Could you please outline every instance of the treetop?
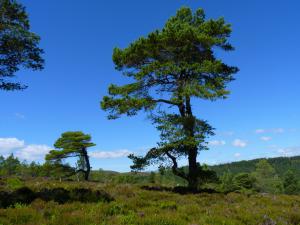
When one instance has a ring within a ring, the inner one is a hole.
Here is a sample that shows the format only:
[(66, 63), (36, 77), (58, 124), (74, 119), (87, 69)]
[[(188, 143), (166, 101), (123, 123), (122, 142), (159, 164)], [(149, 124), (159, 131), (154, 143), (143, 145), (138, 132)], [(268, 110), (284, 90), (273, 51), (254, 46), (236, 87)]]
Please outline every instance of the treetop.
[(170, 18), (162, 29), (151, 32), (148, 36), (139, 38), (124, 49), (115, 48), (113, 52), (113, 60), (117, 70), (122, 71), (125, 76), (132, 78), (133, 82), (122, 86), (112, 85), (109, 88), (109, 95), (104, 97), (101, 103), (101, 107), (105, 110), (109, 111), (109, 118), (114, 119), (123, 114), (130, 116), (134, 115), (140, 110), (150, 111), (156, 108), (158, 105), (163, 103), (172, 106), (177, 106), (183, 102), (186, 97), (190, 98), (193, 97), (212, 100), (219, 98), (224, 98), (230, 93), (226, 88), (227, 83), (233, 80), (233, 74), (237, 72), (238, 68), (227, 65), (215, 57), (214, 50), (217, 48), (227, 51), (234, 50), (233, 46), (229, 43), (228, 39), (231, 33), (231, 26), (225, 22), (223, 18), (206, 20), (203, 9), (198, 9), (194, 14), (190, 8), (183, 7), (177, 11), (176, 15)]
[(59, 139), (55, 142), (54, 147), (58, 149), (59, 150), (51, 150), (49, 154), (46, 155), (46, 160), (54, 160), (68, 158), (68, 157), (81, 156), (82, 154), (82, 149), (84, 149), (90, 147), (95, 146), (95, 144), (91, 142), (91, 136), (80, 131), (67, 131), (69, 132), (64, 132)]

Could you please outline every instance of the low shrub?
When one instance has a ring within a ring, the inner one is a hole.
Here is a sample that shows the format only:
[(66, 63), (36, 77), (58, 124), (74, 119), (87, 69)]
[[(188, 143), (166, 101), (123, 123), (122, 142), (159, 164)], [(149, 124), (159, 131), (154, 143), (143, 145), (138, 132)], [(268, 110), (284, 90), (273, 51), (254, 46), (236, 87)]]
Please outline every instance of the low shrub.
[(177, 205), (176, 202), (172, 201), (168, 202), (164, 202), (160, 203), (159, 208), (164, 209), (175, 210), (177, 209)]
[(24, 186), (24, 182), (19, 179), (20, 178), (14, 177), (9, 177), (11, 178), (7, 178), (6, 183), (7, 188), (11, 190), (15, 190), (20, 188)]

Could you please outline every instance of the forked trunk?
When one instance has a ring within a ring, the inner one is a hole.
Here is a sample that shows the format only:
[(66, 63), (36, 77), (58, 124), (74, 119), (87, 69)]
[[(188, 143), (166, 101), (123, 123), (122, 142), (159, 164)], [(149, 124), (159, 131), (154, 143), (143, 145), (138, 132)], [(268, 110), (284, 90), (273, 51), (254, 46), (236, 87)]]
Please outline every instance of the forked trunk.
[[(197, 171), (198, 173), (197, 156), (198, 150), (197, 146), (193, 146), (195, 147), (188, 147), (188, 163), (189, 161), (188, 170), (188, 176), (187, 174), (188, 185), (189, 189), (194, 190), (198, 189), (197, 188), (198, 180), (198, 176)], [(186, 120), (183, 128), (185, 132), (188, 137), (194, 137), (195, 133), (194, 127), (195, 125), (195, 119), (193, 115), (191, 106), (190, 101), (190, 97), (186, 96), (185, 100), (185, 104), (183, 108), (183, 110), (180, 110), (181, 116), (185, 118)]]

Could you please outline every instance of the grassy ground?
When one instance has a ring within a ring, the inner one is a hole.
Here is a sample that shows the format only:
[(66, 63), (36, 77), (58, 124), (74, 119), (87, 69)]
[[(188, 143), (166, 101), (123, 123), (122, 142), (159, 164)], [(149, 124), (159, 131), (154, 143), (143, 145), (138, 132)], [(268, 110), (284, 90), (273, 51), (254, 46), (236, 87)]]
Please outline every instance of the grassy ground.
[[(221, 194), (208, 194), (206, 193), (182, 195), (168, 191), (153, 191), (145, 190), (135, 185), (118, 185), (94, 183), (62, 182), (36, 180), (23, 184), (35, 192), (46, 188), (51, 189), (61, 187), (68, 190), (75, 188), (88, 188), (94, 191), (101, 190), (106, 192), (115, 200), (108, 202), (103, 201), (86, 203), (80, 202), (69, 202), (62, 204), (52, 201), (47, 202), (40, 199), (36, 199), (28, 205), (22, 204), (16, 204), (5, 209), (0, 209), (0, 224), (4, 225), (9, 224), (16, 225), (20, 224), (33, 225), (41, 225), (45, 224), (60, 225), (111, 225), (117, 224), (166, 225), (216, 225), (220, 224), (227, 225), (240, 225), (245, 224), (254, 225), (285, 225), (287, 224), (300, 225), (300, 196), (275, 195), (263, 194), (246, 195), (237, 193)], [(3, 186), (2, 191), (8, 188)]]

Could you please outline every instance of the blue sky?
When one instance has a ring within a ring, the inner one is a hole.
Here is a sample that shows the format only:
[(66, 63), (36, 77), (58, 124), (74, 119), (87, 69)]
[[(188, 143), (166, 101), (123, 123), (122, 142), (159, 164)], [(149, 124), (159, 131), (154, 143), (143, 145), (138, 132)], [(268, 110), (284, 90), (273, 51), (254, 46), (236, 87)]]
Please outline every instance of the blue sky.
[(130, 152), (142, 154), (150, 147), (154, 147), (159, 138), (158, 133), (143, 113), (131, 118), (123, 117), (117, 120), (107, 120), (106, 113), (100, 109), (99, 102), (107, 92), (107, 86), (111, 83), (127, 83), (120, 73), (115, 70), (111, 59), (114, 46), (125, 47), (132, 41), (164, 25), (165, 21), (184, 5), (195, 9), (200, 7), (204, 9), (208, 18), (216, 18), (223, 16), (233, 27), (231, 42), (237, 50), (226, 55), (218, 53), (226, 63), (240, 67), (240, 71), (236, 76), (236, 80), (229, 87), (232, 93), (228, 99), (214, 102), (202, 101), (193, 102), (194, 110), (199, 117), (206, 119), (216, 128), (216, 135), (210, 139), (210, 150), (200, 154), (199, 161), (211, 164), (261, 157), (287, 156), (300, 154), (300, 87), (299, 61), (300, 55), (300, 25), (299, 2), (295, 0), (262, 1), (206, 0), (201, 1), (163, 0), (142, 1), (134, 0), (123, 1), (119, 0), (102, 1), (92, 0), (87, 1), (55, 0), (34, 1), (30, 0), (22, 0), (30, 16), (32, 30), (42, 37), (41, 45), (45, 52), (44, 57), (46, 61), (45, 70), (40, 72), (22, 71), (18, 72), (18, 80), (30, 85), (27, 90), (20, 92), (0, 92), (0, 100), (2, 106), (0, 112), (0, 154), (6, 155), (13, 152), (22, 159), (42, 161), (43, 157), (63, 131), (81, 130), (92, 135), (93, 141), (98, 145), (90, 150), (93, 169), (100, 168), (121, 171), (129, 171), (130, 161), (124, 156)]

